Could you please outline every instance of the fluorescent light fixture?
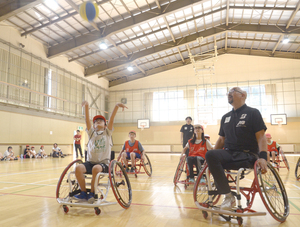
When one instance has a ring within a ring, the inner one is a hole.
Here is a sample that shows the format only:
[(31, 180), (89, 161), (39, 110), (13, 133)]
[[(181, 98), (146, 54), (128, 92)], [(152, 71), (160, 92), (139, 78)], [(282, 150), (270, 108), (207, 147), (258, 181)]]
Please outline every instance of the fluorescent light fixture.
[(282, 42), (283, 44), (287, 44), (289, 42), (289, 38), (287, 37), (285, 37)]
[(55, 1), (57, 0), (46, 0), (45, 3), (47, 6), (53, 10), (55, 10), (59, 7), (57, 2)]
[(128, 71), (133, 71), (133, 67), (130, 66), (128, 67), (127, 68)]
[(104, 50), (108, 48), (108, 46), (103, 42), (99, 44), (100, 49)]

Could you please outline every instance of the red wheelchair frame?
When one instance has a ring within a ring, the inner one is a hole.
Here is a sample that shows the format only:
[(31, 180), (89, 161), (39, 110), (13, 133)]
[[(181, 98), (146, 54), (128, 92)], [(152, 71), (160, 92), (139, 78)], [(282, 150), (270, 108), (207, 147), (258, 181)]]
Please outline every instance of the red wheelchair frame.
[[(289, 214), (289, 204), (287, 194), (284, 186), (277, 171), (268, 163), (268, 170), (266, 174), (261, 174), (260, 170), (255, 162), (254, 169), (254, 179), (250, 187), (240, 187), (240, 180), (253, 171), (251, 169), (241, 168), (237, 172), (229, 171), (225, 172), (229, 183), (234, 183), (234, 185), (230, 187), (234, 196), (237, 198), (238, 206), (230, 211), (224, 210), (220, 210), (220, 194), (218, 194), (212, 175), (211, 175), (207, 165), (206, 165), (199, 174), (195, 183), (193, 193), (195, 205), (202, 211), (204, 218), (208, 218), (208, 212), (217, 213), (227, 221), (231, 220), (233, 218), (237, 219), (239, 225), (242, 225), (243, 221), (242, 216), (255, 216), (266, 215), (266, 212), (258, 212), (252, 209), (251, 208), (253, 204), (256, 193), (258, 192), (266, 208), (274, 219), (280, 222), (284, 222)], [(246, 200), (246, 207), (243, 208), (241, 204), (241, 197), (244, 196)], [(205, 183), (200, 183), (201, 177), (205, 177)], [(236, 178), (232, 176), (236, 174)]]
[[(279, 149), (279, 151), (277, 155), (275, 156), (275, 160), (276, 164), (275, 162), (276, 167), (273, 168), (275, 168), (279, 171), (280, 168), (287, 168), (288, 170), (290, 169), (288, 161), (286, 158), (286, 157), (283, 151), (281, 150), (283, 149)], [(284, 166), (281, 166), (282, 161), (284, 164)]]
[[(91, 204), (87, 202), (82, 202), (77, 200), (73, 196), (81, 192), (78, 182), (76, 178), (75, 173), (76, 166), (83, 163), (81, 159), (76, 159), (78, 160), (73, 161), (65, 168), (60, 177), (57, 185), (56, 192), (56, 199), (58, 203), (62, 205), (65, 213), (68, 213), (70, 207), (79, 207), (94, 208), (96, 215), (100, 215), (101, 211), (99, 207), (108, 205), (112, 205), (117, 204), (116, 202), (112, 202), (106, 201), (110, 187), (111, 188), (116, 199), (120, 206), (127, 210), (130, 207), (132, 199), (132, 191), (130, 182), (128, 177), (123, 167), (120, 163), (115, 160), (112, 160), (109, 165), (109, 173), (98, 173), (96, 177), (95, 184), (93, 185), (86, 181), (86, 186), (94, 187), (95, 197), (95, 202)], [(85, 174), (85, 179), (92, 179), (91, 174)], [(87, 188), (88, 193), (92, 189)], [(107, 182), (104, 181), (107, 176)], [(99, 182), (100, 178), (103, 181)]]
[[(194, 184), (194, 182), (189, 182), (188, 178), (189, 174), (189, 170), (186, 161), (186, 155), (184, 154), (180, 159), (179, 163), (176, 170), (174, 177), (173, 182), (176, 187), (177, 183), (184, 184), (185, 189), (187, 189), (188, 186), (192, 184)], [(182, 179), (181, 177), (183, 172), (185, 173), (185, 177)], [(197, 175), (197, 170), (194, 170), (195, 176)], [(201, 169), (198, 171), (201, 172), (201, 170), (204, 165), (202, 165)]]
[[(152, 174), (152, 166), (149, 157), (148, 158), (147, 154), (143, 154), (144, 158), (145, 156), (144, 161), (141, 157), (141, 159), (137, 158), (135, 160), (135, 167), (136, 167), (134, 172), (127, 172), (127, 174), (134, 174), (136, 178), (137, 176), (137, 174), (145, 174), (145, 173), (150, 177)], [(122, 153), (126, 151), (124, 151), (119, 154), (117, 161), (122, 163), (123, 167), (125, 165), (121, 157)], [(131, 162), (131, 159), (127, 159), (129, 169), (132, 165)], [(142, 166), (144, 170), (143, 172), (142, 170)]]

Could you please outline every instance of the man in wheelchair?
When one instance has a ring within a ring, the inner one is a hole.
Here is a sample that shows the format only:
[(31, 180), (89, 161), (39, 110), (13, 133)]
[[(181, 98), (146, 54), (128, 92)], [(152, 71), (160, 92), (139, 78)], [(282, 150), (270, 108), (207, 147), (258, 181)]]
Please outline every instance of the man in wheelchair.
[(214, 178), (215, 184), (219, 194), (224, 194), (225, 196), (224, 200), (220, 208), (222, 210), (231, 210), (235, 205), (235, 198), (230, 189), (228, 181), (225, 174), (224, 169), (253, 168), (254, 163), (258, 159), (257, 164), (263, 174), (267, 172), (267, 146), (265, 132), (267, 129), (260, 113), (257, 109), (248, 107), (245, 103), (247, 92), (238, 87), (234, 87), (228, 91), (228, 101), (233, 107), (233, 109), (222, 117), (219, 133), (219, 137), (215, 145), (214, 150), (209, 150), (206, 154), (206, 161), (210, 170), (210, 171)]
[[(106, 126), (106, 120), (104, 116), (100, 115), (96, 115), (93, 119), (93, 126), (91, 123), (89, 117), (89, 105), (87, 101), (83, 101), (82, 105), (85, 109), (85, 119), (87, 128), (86, 130), (88, 134), (89, 139), (88, 143), (87, 156), (87, 162), (78, 165), (75, 170), (75, 175), (79, 184), (81, 191), (80, 195), (75, 195), (74, 198), (81, 200), (88, 200), (89, 203), (93, 203), (95, 199), (94, 198), (94, 186), (96, 176), (99, 172), (103, 172), (108, 173), (108, 164), (110, 163), (111, 153), (111, 138), (114, 118), (120, 106), (123, 110), (128, 107), (120, 103), (117, 103), (114, 108), (110, 117), (108, 124)], [(88, 195), (87, 193), (85, 181), (85, 173), (92, 174), (91, 189), (90, 193)]]
[(141, 159), (143, 155), (144, 151), (144, 149), (141, 144), (138, 140), (135, 140), (136, 136), (136, 132), (132, 130), (132, 131), (129, 132), (129, 136), (130, 140), (126, 141), (122, 149), (121, 156), (124, 163), (125, 164), (126, 172), (129, 172), (128, 161), (126, 160), (131, 160), (131, 167), (130, 171), (132, 174), (135, 170), (135, 160), (136, 158)]

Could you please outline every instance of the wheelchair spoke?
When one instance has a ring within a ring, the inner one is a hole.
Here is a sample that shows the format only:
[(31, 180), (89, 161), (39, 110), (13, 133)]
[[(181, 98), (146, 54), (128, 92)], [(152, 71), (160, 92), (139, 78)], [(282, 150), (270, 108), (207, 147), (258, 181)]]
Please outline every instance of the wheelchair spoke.
[(71, 197), (73, 194), (79, 190), (79, 186), (77, 180), (75, 176), (75, 169), (77, 165), (82, 163), (82, 161), (80, 160), (76, 160), (72, 162), (65, 168), (65, 169), (61, 175), (60, 179), (59, 179), (56, 191), (56, 198), (60, 200), (67, 200), (71, 194)]
[(268, 169), (267, 173), (263, 174), (262, 175), (259, 169), (257, 177), (262, 197), (262, 199), (270, 213), (276, 220), (281, 221), (281, 222), (285, 220), (288, 215), (289, 211), (289, 208), (287, 196), (284, 186), (276, 170), (273, 168), (268, 164)]
[(118, 202), (123, 208), (127, 208), (130, 206), (132, 198), (132, 194), (131, 187), (128, 176), (127, 175), (125, 171), (120, 162), (113, 161), (110, 165), (110, 176), (113, 192)]

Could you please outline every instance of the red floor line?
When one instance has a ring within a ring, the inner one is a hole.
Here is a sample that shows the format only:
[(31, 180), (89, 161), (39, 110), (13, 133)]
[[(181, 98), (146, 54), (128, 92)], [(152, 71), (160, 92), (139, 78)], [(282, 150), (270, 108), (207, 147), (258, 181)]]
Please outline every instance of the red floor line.
[[(198, 208), (194, 207), (189, 207), (173, 206), (157, 205), (149, 204), (145, 204), (133, 203), (130, 205), (137, 206), (144, 206), (157, 207), (161, 207), (176, 208), (193, 209), (198, 210)], [(10, 193), (6, 193), (0, 192), (0, 194), (9, 195), (25, 196), (29, 197), (46, 198), (56, 199), (56, 197), (43, 196), (31, 195), (20, 194)], [(288, 215), (300, 215), (300, 213), (291, 213)]]

